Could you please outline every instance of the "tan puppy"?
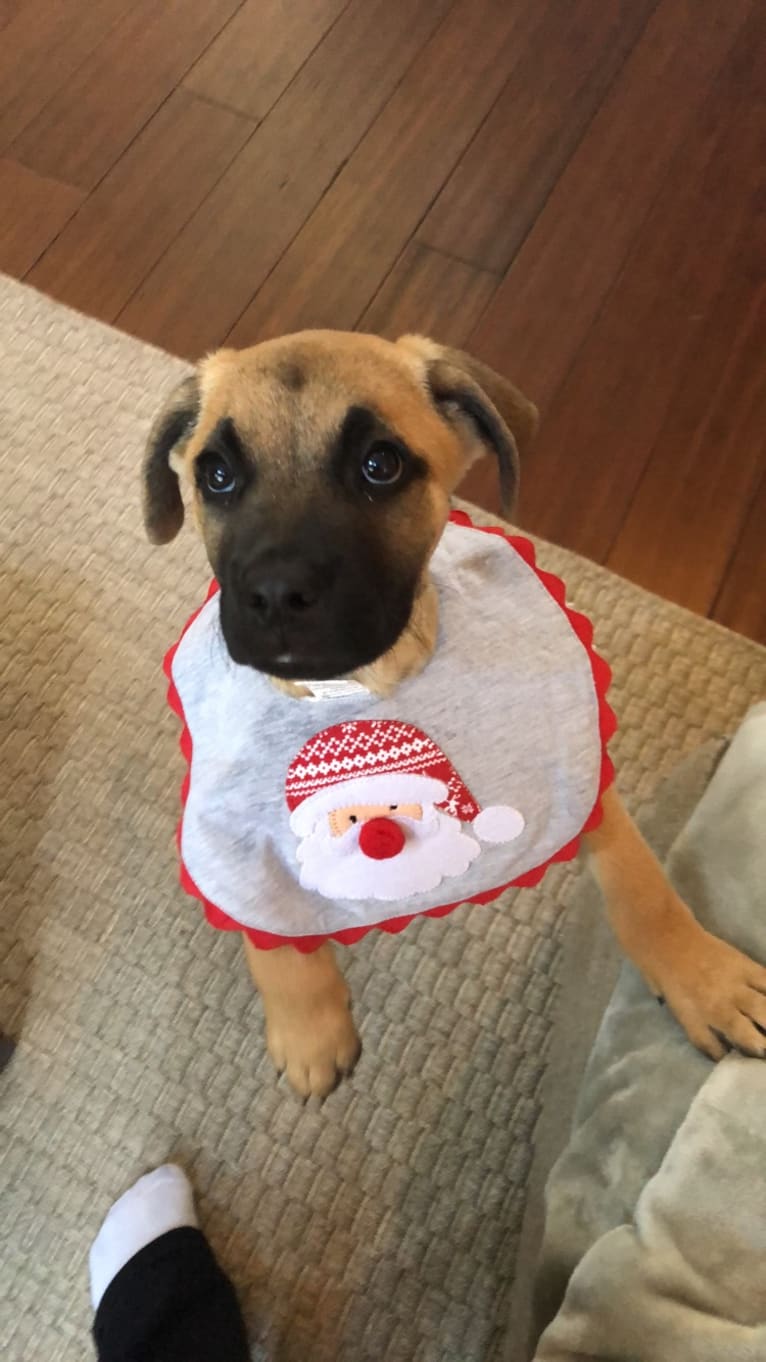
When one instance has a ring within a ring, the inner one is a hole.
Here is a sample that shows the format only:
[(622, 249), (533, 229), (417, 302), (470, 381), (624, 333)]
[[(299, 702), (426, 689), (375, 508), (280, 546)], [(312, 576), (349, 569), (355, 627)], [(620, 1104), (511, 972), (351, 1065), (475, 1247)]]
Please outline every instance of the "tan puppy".
[[(352, 676), (382, 695), (425, 666), (436, 643), (439, 601), (429, 579), (429, 560), (447, 522), (451, 497), (470, 465), (489, 449), (498, 461), (506, 508), (510, 511), (518, 482), (518, 459), (535, 431), (536, 411), (512, 385), (469, 357), (420, 337), (406, 336), (395, 344), (367, 335), (309, 331), (241, 351), (223, 350), (207, 358), (175, 392), (152, 429), (145, 466), (145, 515), (148, 534), (158, 544), (176, 536), (185, 513), (178, 481), (184, 479), (213, 570), (221, 586), (221, 624), (228, 651), (236, 662), (257, 668), (299, 700), (307, 694), (296, 681)], [(766, 970), (704, 930), (676, 894), (611, 788), (605, 796), (603, 821), (586, 843), (616, 937), (655, 993), (664, 997), (696, 1046), (717, 1058), (729, 1044), (760, 1056), (766, 1045)], [(329, 944), (308, 955), (288, 946), (262, 952), (245, 940), (247, 963), (264, 1000), (270, 1054), (300, 1093), (324, 1095), (352, 1068), (360, 1052), (346, 987)]]

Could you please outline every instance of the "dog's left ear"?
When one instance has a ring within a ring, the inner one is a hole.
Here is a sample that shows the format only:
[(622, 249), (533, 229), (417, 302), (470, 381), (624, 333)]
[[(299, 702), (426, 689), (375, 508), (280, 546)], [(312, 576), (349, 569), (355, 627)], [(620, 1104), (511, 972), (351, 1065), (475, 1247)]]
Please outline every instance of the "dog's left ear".
[(143, 467), (144, 505), (144, 522), (148, 538), (154, 544), (167, 544), (180, 532), (184, 517), (184, 507), (177, 474), (172, 464), (172, 456), (184, 446), (193, 432), (199, 413), (200, 399), (198, 379), (194, 374), (181, 382), (173, 391), (152, 425), (148, 438)]
[(442, 414), (459, 433), (465, 446), (467, 470), (483, 453), (492, 452), (498, 463), (503, 513), (509, 517), (513, 512), (518, 492), (520, 472), (520, 455), (524, 455), (537, 427), (538, 410), (511, 382), (465, 352), (441, 345), (425, 337), (406, 334), (397, 343), (422, 360), (425, 368), (425, 380), (433, 400)]

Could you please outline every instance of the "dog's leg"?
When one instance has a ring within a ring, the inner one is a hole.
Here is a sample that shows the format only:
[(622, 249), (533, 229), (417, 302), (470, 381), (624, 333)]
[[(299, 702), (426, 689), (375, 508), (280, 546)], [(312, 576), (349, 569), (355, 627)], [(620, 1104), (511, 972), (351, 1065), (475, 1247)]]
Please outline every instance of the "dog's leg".
[(621, 947), (642, 973), (650, 988), (666, 1001), (694, 1044), (714, 1059), (725, 1054), (725, 1042), (749, 1054), (766, 1056), (766, 969), (704, 929), (672, 887), (613, 789), (604, 796), (602, 824), (585, 838), (591, 864), (605, 898), (608, 917)]
[(361, 1052), (361, 1045), (351, 1016), (349, 992), (329, 944), (307, 955), (290, 946), (260, 951), (245, 936), (244, 945), (248, 968), (264, 1002), (268, 1050), (278, 1070), (285, 1071), (291, 1084), (301, 1096), (325, 1096), (335, 1088), (342, 1077), (351, 1072)]

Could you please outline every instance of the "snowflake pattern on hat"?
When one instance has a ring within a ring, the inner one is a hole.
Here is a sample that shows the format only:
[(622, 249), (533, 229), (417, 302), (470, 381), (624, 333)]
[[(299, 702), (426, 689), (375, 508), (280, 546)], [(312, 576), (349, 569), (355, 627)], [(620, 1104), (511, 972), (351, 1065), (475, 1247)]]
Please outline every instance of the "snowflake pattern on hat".
[(324, 789), (340, 783), (376, 774), (402, 772), (427, 775), (445, 781), (448, 791), (445, 806), (448, 812), (465, 820), (473, 819), (480, 809), (439, 746), (412, 724), (394, 720), (356, 720), (323, 730), (305, 744), (289, 769), (286, 784), (287, 801), (291, 812), (304, 800)]

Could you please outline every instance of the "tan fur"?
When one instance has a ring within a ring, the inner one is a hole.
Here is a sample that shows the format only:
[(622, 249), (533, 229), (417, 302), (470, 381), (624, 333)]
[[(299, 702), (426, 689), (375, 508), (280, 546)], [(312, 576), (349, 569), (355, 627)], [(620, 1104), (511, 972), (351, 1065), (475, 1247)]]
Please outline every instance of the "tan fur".
[[(390, 651), (355, 676), (376, 694), (390, 695), (405, 678), (424, 668), (436, 644), (439, 604), (426, 567), (448, 517), (449, 499), (469, 465), (486, 450), (473, 424), (447, 403), (440, 415), (428, 390), (428, 381), (447, 391), (454, 381), (482, 399), (506, 433), (512, 456), (525, 449), (535, 429), (538, 413), (515, 387), (470, 357), (418, 336), (403, 337), (396, 345), (369, 335), (315, 331), (268, 342), (244, 351), (221, 350), (199, 365), (199, 407), (193, 432), (184, 432), (171, 457), (174, 469), (191, 482), (194, 514), (212, 558), (216, 551), (218, 530), (195, 496), (192, 473), (194, 461), (219, 419), (229, 416), (258, 453), (263, 497), (278, 506), (310, 473), (350, 404), (372, 406), (428, 465), (431, 477), (386, 523), (392, 550), (424, 565), (410, 624)], [(766, 1022), (766, 971), (703, 930), (675, 893), (612, 789), (605, 798), (603, 823), (587, 840), (588, 852), (619, 942), (655, 991), (662, 994), (696, 1045), (714, 1057), (724, 1051), (720, 1036), (750, 1052), (763, 1053)], [(264, 999), (270, 1053), (301, 1095), (325, 1095), (354, 1064), (360, 1048), (349, 1010), (348, 992), (329, 945), (307, 956), (290, 947), (261, 952), (244, 940), (249, 969)], [(182, 517), (167, 486), (160, 489), (158, 508), (147, 502), (147, 527), (158, 543), (176, 534)], [(273, 682), (296, 697), (306, 694), (295, 682)]]
[[(311, 463), (352, 402), (374, 406), (430, 466), (440, 486), (449, 496), (466, 471), (467, 461), (459, 441), (440, 418), (425, 396), (425, 362), (403, 347), (372, 337), (350, 333), (312, 332), (265, 342), (243, 351), (220, 350), (199, 365), (202, 406), (201, 420), (184, 453), (184, 461), (189, 468), (217, 421), (229, 415), (246, 437), (253, 435), (259, 447), (268, 451), (269, 467), (275, 478)], [(306, 379), (298, 392), (286, 387), (282, 378), (287, 362)], [(298, 419), (300, 438), (284, 442), (285, 429)]]
[(344, 1075), (351, 1072), (361, 1052), (361, 1046), (351, 1017), (349, 992), (330, 946), (323, 946), (311, 954), (303, 954), (290, 946), (259, 952), (245, 936), (244, 945), (246, 959), (251, 976), (263, 999), (269, 1052), (278, 1072), (285, 1072), (293, 1088), (304, 1098), (311, 1095), (326, 1096)]
[(715, 1059), (725, 1052), (724, 1040), (750, 1054), (764, 1054), (764, 1036), (758, 1027), (766, 1028), (766, 969), (703, 929), (673, 889), (660, 866), (621, 803), (613, 787), (603, 798), (603, 820), (599, 828), (585, 839), (592, 866), (603, 893), (609, 921), (623, 950), (639, 969), (651, 989), (666, 1001), (695, 1045)]

